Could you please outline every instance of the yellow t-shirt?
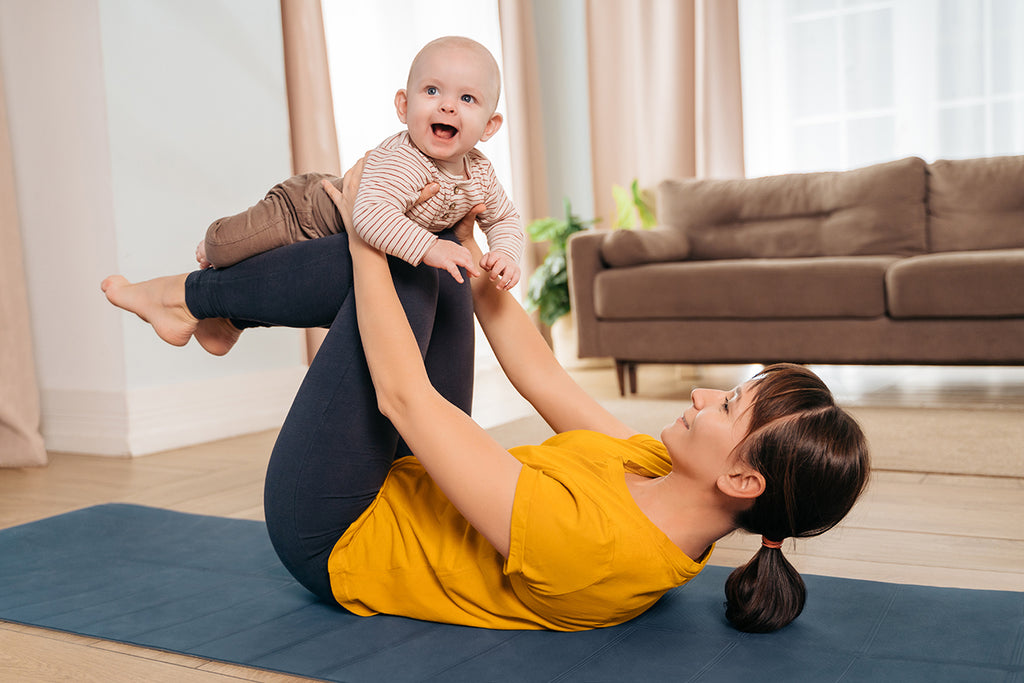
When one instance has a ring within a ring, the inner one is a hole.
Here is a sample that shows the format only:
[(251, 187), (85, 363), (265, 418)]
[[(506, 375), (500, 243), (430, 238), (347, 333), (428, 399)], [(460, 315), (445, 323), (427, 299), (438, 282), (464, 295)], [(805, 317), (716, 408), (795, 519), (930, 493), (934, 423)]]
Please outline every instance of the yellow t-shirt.
[(510, 553), (506, 561), (460, 514), (412, 456), (397, 460), (376, 499), (337, 542), (328, 563), (333, 593), (340, 604), (359, 616), (386, 613), (440, 622), (499, 629), (547, 629), (573, 631), (618, 624), (637, 616), (656, 602), (666, 591), (693, 578), (707, 562), (711, 549), (696, 561), (688, 557), (646, 517), (632, 499), (625, 482), (626, 469), (653, 477), (665, 475), (672, 469), (664, 445), (650, 436), (637, 435), (625, 440), (590, 431), (574, 431), (554, 436), (541, 445), (517, 447), (510, 452), (523, 463), (513, 504)]

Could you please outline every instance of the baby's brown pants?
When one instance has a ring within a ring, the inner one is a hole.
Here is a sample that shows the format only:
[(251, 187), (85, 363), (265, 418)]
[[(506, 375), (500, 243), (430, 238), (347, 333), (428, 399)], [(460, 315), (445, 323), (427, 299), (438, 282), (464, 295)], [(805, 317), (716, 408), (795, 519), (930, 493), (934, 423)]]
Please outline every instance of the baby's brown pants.
[(331, 199), (321, 185), (321, 180), (327, 178), (341, 191), (341, 178), (324, 173), (307, 173), (290, 178), (272, 188), (263, 200), (241, 213), (214, 221), (207, 230), (205, 241), (207, 259), (216, 267), (223, 268), (260, 253), (292, 243), (344, 232), (344, 226), (340, 215)]

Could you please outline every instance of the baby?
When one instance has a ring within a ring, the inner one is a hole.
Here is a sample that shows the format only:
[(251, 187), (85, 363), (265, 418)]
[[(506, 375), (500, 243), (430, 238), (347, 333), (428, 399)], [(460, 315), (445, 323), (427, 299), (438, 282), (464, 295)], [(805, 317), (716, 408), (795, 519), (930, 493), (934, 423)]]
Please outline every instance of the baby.
[[(519, 259), (525, 242), (518, 213), (498, 182), (490, 161), (474, 147), (494, 135), (504, 119), (495, 111), (500, 92), (500, 71), (491, 53), (476, 41), (461, 37), (443, 37), (428, 43), (416, 56), (409, 71), (407, 87), (396, 92), (395, 103), (398, 118), (408, 129), (387, 139), (368, 154), (354, 211), (355, 228), (370, 245), (415, 265), (422, 263), (448, 272), (461, 283), (460, 267), (475, 271), (468, 249), (454, 242), (440, 239), (434, 234), (450, 227), (477, 204), (487, 207), (476, 218), (487, 239), (488, 251), (479, 264), (502, 289), (511, 289), (520, 279)], [(272, 188), (264, 199), (244, 213), (214, 221), (196, 252), (201, 267), (226, 267), (251, 256), (295, 241), (335, 234), (346, 229), (331, 200), (320, 184), (325, 178), (341, 190), (341, 179), (316, 172), (294, 177)], [(432, 184), (440, 189), (432, 197), (416, 205), (422, 190)]]

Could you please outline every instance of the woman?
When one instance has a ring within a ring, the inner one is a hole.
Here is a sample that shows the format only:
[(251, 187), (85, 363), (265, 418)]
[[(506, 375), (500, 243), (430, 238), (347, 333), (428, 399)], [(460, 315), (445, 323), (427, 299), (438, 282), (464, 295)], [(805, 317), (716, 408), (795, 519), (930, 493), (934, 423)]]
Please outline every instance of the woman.
[[(392, 262), (351, 233), (283, 247), (221, 271), (207, 271), (131, 285), (118, 276), (103, 283), (110, 301), (147, 319), (165, 340), (184, 344), (193, 333), (209, 349), (231, 344), (235, 331), (217, 319), (230, 317), (238, 328), (258, 324), (331, 327), (297, 395), (271, 456), (265, 491), (266, 520), (274, 546), (289, 571), (312, 592), (363, 616), (380, 612), (481, 627), (577, 630), (619, 624), (643, 612), (668, 590), (689, 580), (705, 566), (715, 541), (738, 528), (763, 536), (764, 544), (749, 564), (735, 571), (727, 583), (727, 618), (742, 631), (770, 631), (790, 623), (802, 610), (805, 588), (778, 546), (784, 538), (819, 534), (835, 525), (852, 507), (868, 477), (868, 457), (862, 432), (813, 373), (795, 366), (774, 366), (730, 391), (695, 389), (690, 407), (655, 440), (627, 427), (583, 391), (558, 364), (518, 303), (483, 277), (462, 286), (434, 271)], [(509, 380), (557, 433), (543, 445), (504, 450), (470, 419), (472, 336), (465, 286), (471, 286), (475, 312)], [(348, 226), (359, 177), (359, 166), (345, 177), (344, 195), (325, 185)], [(480, 259), (468, 216), (455, 236)], [(353, 293), (332, 302), (331, 291), (349, 291)]]

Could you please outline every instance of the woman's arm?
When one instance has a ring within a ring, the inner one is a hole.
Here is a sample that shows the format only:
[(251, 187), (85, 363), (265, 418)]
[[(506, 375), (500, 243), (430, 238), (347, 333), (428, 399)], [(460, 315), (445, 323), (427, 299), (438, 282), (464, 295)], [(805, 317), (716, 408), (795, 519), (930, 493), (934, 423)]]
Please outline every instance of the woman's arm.
[[(491, 286), (489, 276), (476, 278), (472, 283), (475, 313), (504, 372), (518, 392), (531, 404), (556, 433), (577, 429), (587, 429), (626, 439), (638, 432), (623, 423), (583, 390), (563, 368), (520, 304), (510, 293)], [(464, 221), (457, 230), (460, 240), (470, 251), (475, 261), (480, 263), (481, 251), (471, 234), (471, 226)]]
[[(469, 522), (505, 557), (509, 550), (512, 506), (521, 464), (464, 413), (444, 399), (430, 383), (415, 339), (394, 288), (385, 255), (369, 246), (351, 230), (349, 240), (354, 270), (354, 288), (359, 330), (381, 412), (388, 417), (434, 481)], [(351, 225), (351, 198), (356, 195), (362, 163), (346, 175), (343, 194), (328, 184), (324, 186), (339, 209), (347, 225)]]

